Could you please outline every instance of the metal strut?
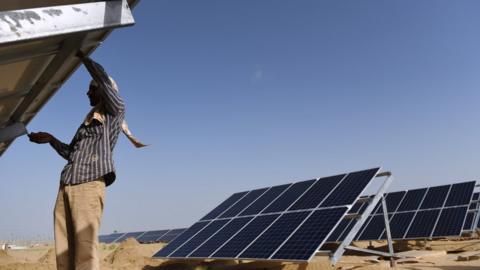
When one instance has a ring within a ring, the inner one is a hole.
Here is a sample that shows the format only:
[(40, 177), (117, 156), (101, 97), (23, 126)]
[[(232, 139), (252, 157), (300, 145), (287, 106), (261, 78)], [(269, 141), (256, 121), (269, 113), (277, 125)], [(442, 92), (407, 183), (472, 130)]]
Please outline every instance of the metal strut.
[[(357, 221), (353, 227), (339, 246), (331, 256), (330, 260), (331, 260), (332, 265), (335, 265), (339, 260), (345, 251), (346, 249), (353, 250), (361, 251), (383, 256), (386, 254), (389, 256), (395, 256), (393, 253), (393, 243), (390, 249), (390, 253), (386, 253), (379, 254), (378, 250), (370, 252), (370, 250), (366, 249), (362, 249), (355, 247), (350, 246), (350, 245), (354, 238), (358, 233), (367, 219), (373, 211), (377, 204), (382, 200), (387, 189), (393, 180), (393, 175), (389, 172), (383, 172), (376, 175), (376, 177), (386, 177), (383, 183), (377, 191), (374, 196), (365, 210), (359, 217)], [(387, 215), (387, 218), (385, 219), (386, 225), (388, 224), (388, 214), (386, 214), (386, 208), (383, 212)], [(390, 241), (391, 244), (391, 238)]]

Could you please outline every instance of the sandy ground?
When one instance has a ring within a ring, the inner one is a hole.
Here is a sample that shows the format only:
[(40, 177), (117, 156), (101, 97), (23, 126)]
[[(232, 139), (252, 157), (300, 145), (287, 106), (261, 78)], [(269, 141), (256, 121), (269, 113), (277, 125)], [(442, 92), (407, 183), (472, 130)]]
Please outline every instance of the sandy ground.
[[(354, 254), (345, 255), (335, 267), (331, 267), (327, 256), (317, 256), (309, 264), (283, 263), (249, 262), (229, 261), (196, 261), (162, 260), (150, 258), (152, 255), (164, 246), (164, 244), (139, 244), (133, 239), (129, 239), (119, 244), (101, 245), (101, 269), (110, 270), (116, 269), (123, 270), (229, 270), (251, 270), (255, 269), (284, 270), (355, 269), (363, 270), (390, 269), (390, 262), (382, 259), (377, 256)], [(480, 270), (480, 240), (475, 239), (433, 241), (410, 241), (395, 245), (395, 250), (402, 250), (400, 254), (410, 257), (398, 260), (395, 269), (452, 270)], [(23, 250), (16, 250), (0, 251), (0, 269), (17, 270), (46, 270), (55, 269), (55, 258), (53, 249), (50, 245)], [(370, 244), (377, 248), (385, 248), (385, 242), (375, 242), (371, 243), (356, 243), (356, 246), (365, 248)]]

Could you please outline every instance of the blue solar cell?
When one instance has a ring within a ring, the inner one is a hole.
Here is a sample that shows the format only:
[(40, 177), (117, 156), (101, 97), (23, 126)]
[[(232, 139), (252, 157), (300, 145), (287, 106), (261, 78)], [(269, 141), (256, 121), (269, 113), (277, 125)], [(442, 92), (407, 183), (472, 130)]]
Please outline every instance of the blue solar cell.
[(419, 208), (422, 201), (427, 191), (427, 188), (423, 188), (421, 189), (409, 190), (405, 196), (404, 197), (401, 204), (400, 205), (397, 210), (398, 212), (405, 211), (411, 211), (416, 210)]
[(307, 219), (280, 248), (273, 256), (272, 259), (293, 260), (308, 260), (324, 242), (335, 226), (339, 223), (342, 216), (346, 213), (347, 209), (346, 207), (315, 210)]
[(208, 257), (221, 246), (225, 243), (242, 228), (249, 222), (254, 218), (252, 217), (241, 217), (239, 218), (235, 218), (208, 240), (200, 246), (194, 252), (189, 255), (189, 257), (204, 258)]
[(476, 182), (472, 180), (472, 182), (461, 183), (452, 185), (452, 187), (448, 196), (447, 200), (445, 204), (446, 207), (450, 206), (454, 206), (467, 205), (471, 202), (471, 200)]
[(374, 215), (368, 224), (366, 228), (358, 239), (361, 240), (378, 240), (381, 236), (385, 228), (385, 224), (383, 215)]
[(168, 257), (184, 257), (188, 255), (193, 251), (200, 245), (222, 228), (226, 223), (231, 220), (226, 219), (221, 220), (217, 220), (213, 221), (189, 240), (175, 251)]
[(339, 242), (343, 241), (356, 223), (357, 223), (357, 220), (355, 219), (351, 219), (351, 222), (348, 224), (346, 228), (337, 240)]
[(367, 226), (373, 217), (375, 215), (370, 215), (365, 221), (362, 225), (360, 229), (354, 239), (357, 240), (359, 240), (360, 237), (365, 230)]
[[(406, 191), (401, 191), (397, 192), (394, 192), (385, 194), (385, 198), (386, 202), (387, 210), (388, 213), (394, 213), (397, 209), (402, 201), (406, 193)], [(377, 205), (376, 211), (373, 213), (379, 214), (383, 213), (382, 201), (379, 201)]]
[(401, 192), (397, 192), (389, 193), (387, 197), (386, 198), (387, 213), (392, 213), (396, 211), (399, 206), (400, 203), (403, 199), (406, 193), (405, 191), (399, 191)]
[(179, 247), (182, 245), (206, 226), (211, 222), (206, 221), (204, 222), (198, 222), (194, 224), (180, 235), (177, 237), (165, 247), (155, 254), (154, 257), (167, 257)]
[(450, 189), (451, 185), (446, 185), (442, 186), (438, 186), (429, 188), (427, 194), (426, 194), (421, 206), (420, 209), (438, 208), (443, 206), (445, 201), (447, 197), (448, 192)]
[(347, 174), (343, 174), (341, 175), (327, 177), (319, 179), (316, 183), (289, 208), (289, 210), (296, 210), (316, 208), (325, 198), (342, 180)]
[(237, 215), (256, 200), (257, 199), (264, 193), (267, 191), (267, 188), (263, 188), (261, 189), (253, 190), (251, 191), (231, 207), (222, 214), (221, 214), (219, 218), (225, 218), (234, 217)]
[[(391, 235), (392, 239), (402, 239), (404, 236), (415, 214), (415, 212), (401, 212), (403, 213), (398, 213), (394, 214), (389, 223), (390, 227)], [(386, 233), (385, 231), (382, 235), (381, 239), (386, 239), (387, 237)]]
[(201, 219), (202, 221), (216, 218), (226, 210), (229, 208), (244, 196), (248, 193), (246, 192), (239, 192), (241, 193), (236, 193), (232, 195)]
[(473, 212), (472, 212), (467, 213), (467, 214), (463, 228), (463, 230), (473, 230), (474, 216), (475, 216)]
[(261, 213), (271, 213), (284, 211), (290, 207), (292, 203), (294, 203), (299, 197), (301, 195), (317, 180), (309, 180), (307, 181), (297, 182), (291, 186), (280, 196)]
[(467, 205), (462, 207), (446, 208), (442, 210), (436, 226), (432, 236), (434, 237), (445, 236), (460, 236), (463, 226), (467, 211)]
[(283, 192), (292, 184), (284, 184), (286, 185), (275, 186), (271, 188), (260, 197), (252, 204), (247, 208), (239, 214), (239, 216), (252, 215), (258, 214), (259, 213), (272, 202)]
[(372, 169), (351, 173), (346, 176), (346, 177), (334, 190), (321, 204), (322, 207), (334, 206), (345, 205), (353, 204), (355, 201), (379, 170), (379, 168), (374, 168), (376, 169)]
[(406, 235), (406, 238), (428, 238), (431, 234), (440, 213), (440, 209), (435, 209), (433, 210), (424, 210), (418, 211)]
[(148, 231), (144, 234), (137, 238), (137, 241), (140, 243), (146, 243), (155, 242), (162, 236), (169, 232), (171, 230), (157, 230), (155, 231)]
[(327, 240), (327, 242), (337, 242), (337, 239), (340, 238), (340, 237), (344, 231), (346, 229), (353, 219), (351, 219), (343, 218), (339, 224), (340, 225), (336, 226), (332, 233)]
[(480, 196), (480, 193), (478, 192), (477, 192), (473, 194), (472, 199), (473, 200), (478, 200)]
[(309, 211), (298, 212), (288, 213), (284, 214), (278, 219), (257, 239), (243, 252), (238, 256), (241, 258), (245, 258), (268, 259), (277, 249), (304, 220), (308, 217), (311, 212)]
[(273, 214), (267, 215), (258, 216), (253, 220), (246, 226), (236, 235), (228, 241), (228, 242), (212, 255), (212, 257), (221, 258), (232, 258), (236, 257), (244, 249), (255, 239), (270, 225), (281, 215), (278, 214)]
[(180, 228), (178, 229), (173, 229), (171, 230), (167, 233), (159, 237), (156, 241), (163, 242), (169, 242), (173, 240), (180, 235), (185, 231), (186, 231), (186, 228)]

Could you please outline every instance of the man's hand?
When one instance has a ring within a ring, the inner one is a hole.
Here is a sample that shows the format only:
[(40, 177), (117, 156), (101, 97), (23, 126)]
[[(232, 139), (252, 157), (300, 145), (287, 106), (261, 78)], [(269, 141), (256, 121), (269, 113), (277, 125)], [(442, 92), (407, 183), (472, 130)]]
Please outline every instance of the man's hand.
[(42, 144), (53, 142), (55, 139), (52, 135), (46, 132), (40, 132), (34, 133), (36, 132), (31, 132), (28, 136), (31, 142)]
[(79, 50), (76, 54), (76, 56), (82, 60), (86, 57), (84, 53), (83, 52)]

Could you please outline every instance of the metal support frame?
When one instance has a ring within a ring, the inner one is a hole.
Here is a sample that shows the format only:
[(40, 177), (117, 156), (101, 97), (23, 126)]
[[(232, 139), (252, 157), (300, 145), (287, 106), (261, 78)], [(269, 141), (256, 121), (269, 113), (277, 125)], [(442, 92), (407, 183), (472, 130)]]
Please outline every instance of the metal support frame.
[(388, 211), (386, 203), (385, 194), (382, 195), (382, 201), (381, 199), (382, 204), (383, 214), (385, 227), (387, 236), (387, 240), (389, 249), (388, 257), (390, 257), (391, 266), (393, 267), (395, 266), (395, 262), (394, 257), (395, 256), (393, 248), (393, 243), (392, 239), (391, 234), (389, 223)]
[[(475, 202), (477, 203), (477, 207), (476, 208), (473, 212), (475, 213), (473, 222), (471, 230), (471, 232), (473, 232), (477, 231), (477, 225), (479, 224), (480, 220), (480, 198)], [(480, 192), (480, 184), (476, 184), (474, 189), (474, 193), (476, 188), (478, 192), (479, 190)]]
[(4, 128), (0, 129), (0, 143), (12, 140), (15, 138), (25, 134), (27, 134), (27, 132), (26, 128), (24, 124), (20, 122), (17, 122)]
[[(129, 26), (135, 24), (128, 2), (133, 7), (139, 0), (106, 0), (77, 4), (73, 4), (6, 11), (0, 11), (0, 47), (6, 47), (27, 44), (33, 40), (41, 40), (53, 37), (60, 37), (58, 44), (49, 45), (39, 50), (29, 50), (30, 45), (9, 55), (0, 56), (0, 64), (6, 64), (35, 57), (54, 55), (48, 66), (41, 74), (28, 93), (22, 92), (23, 100), (12, 113), (9, 120), (5, 123), (0, 123), (0, 125), (10, 125), (17, 122), (27, 125), (39, 110), (75, 70), (79, 65), (80, 61), (69, 61), (80, 48), (88, 56), (108, 35), (115, 28)], [(13, 140), (0, 142), (0, 157), (4, 152)], [(98, 36), (93, 40), (85, 39), (90, 32), (98, 32)], [(2, 97), (10, 98), (10, 95)]]
[[(373, 211), (380, 200), (384, 198), (384, 195), (387, 189), (393, 180), (393, 175), (389, 172), (384, 172), (376, 175), (377, 178), (382, 177), (386, 177), (386, 178), (371, 200), (369, 204), (363, 213), (359, 217), (356, 223), (335, 251), (330, 258), (332, 265), (336, 264), (344, 253), (346, 249), (367, 252), (379, 255), (377, 251), (370, 252), (370, 250), (362, 249), (355, 247), (350, 246), (350, 245), (354, 238), (362, 227), (366, 220), (370, 215)], [(391, 250), (390, 248), (390, 253), (383, 253), (380, 255), (396, 256), (393, 252), (393, 244)], [(388, 223), (388, 215), (387, 213), (386, 223)], [(386, 213), (385, 209), (384, 211), (385, 215)]]
[(124, 26), (132, 25), (134, 21), (132, 14), (128, 5), (127, 0), (119, 0), (115, 1), (104, 1), (79, 4), (54, 6), (28, 9), (0, 12), (0, 44), (15, 43), (23, 41), (87, 31)]

